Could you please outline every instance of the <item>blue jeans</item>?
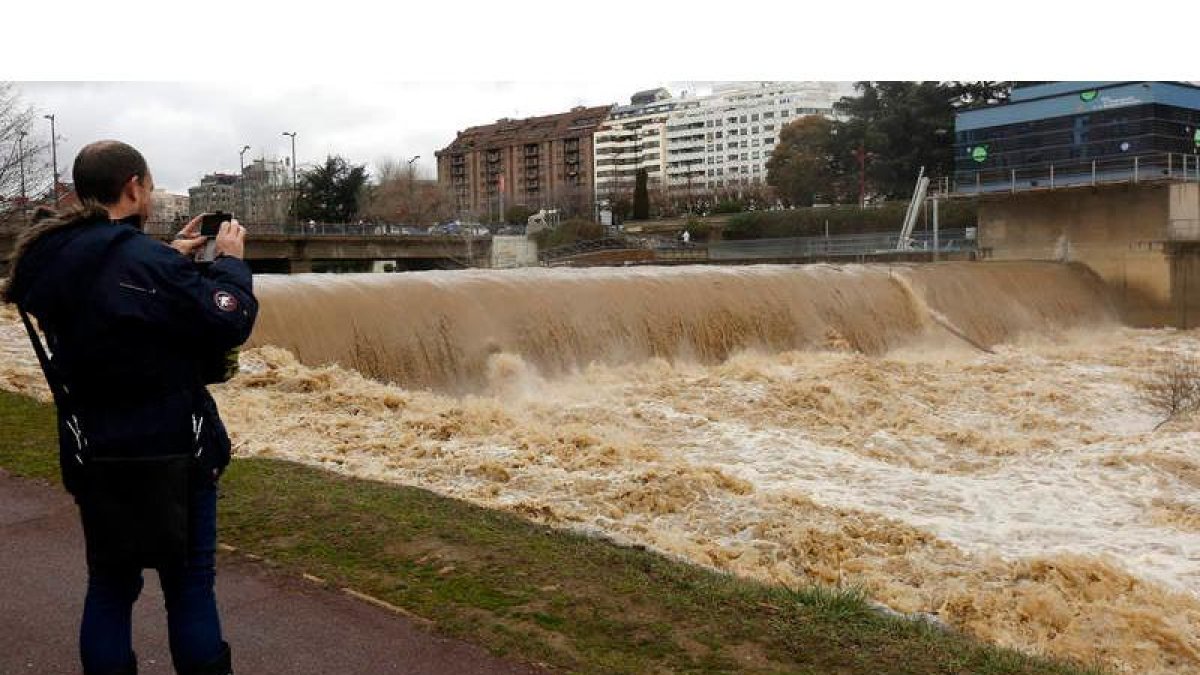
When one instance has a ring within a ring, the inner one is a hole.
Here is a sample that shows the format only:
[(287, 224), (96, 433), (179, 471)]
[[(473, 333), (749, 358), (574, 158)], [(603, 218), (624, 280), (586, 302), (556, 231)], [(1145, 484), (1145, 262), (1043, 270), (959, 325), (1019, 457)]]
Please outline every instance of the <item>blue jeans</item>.
[[(224, 651), (214, 589), (215, 569), (217, 487), (211, 484), (193, 490), (189, 505), (190, 531), (187, 566), (158, 569), (167, 612), (170, 652), (177, 672), (184, 672), (215, 659)], [(129, 668), (136, 662), (132, 646), (132, 608), (144, 584), (141, 568), (89, 568), (88, 586), (80, 633), (80, 649), (84, 672), (88, 675), (103, 675)]]

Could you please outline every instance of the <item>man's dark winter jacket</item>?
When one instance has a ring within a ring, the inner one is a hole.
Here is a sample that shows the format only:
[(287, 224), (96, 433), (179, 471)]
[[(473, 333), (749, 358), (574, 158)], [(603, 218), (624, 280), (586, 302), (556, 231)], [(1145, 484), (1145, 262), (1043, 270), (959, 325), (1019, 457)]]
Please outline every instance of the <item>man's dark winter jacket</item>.
[(56, 368), (69, 388), (72, 411), (59, 409), (60, 460), (65, 485), (73, 494), (79, 489), (80, 446), (71, 416), (75, 416), (88, 453), (97, 456), (145, 456), (196, 452), (207, 476), (223, 469), (229, 461), (230, 442), (202, 378), (205, 366), (248, 339), (258, 310), (248, 266), (239, 259), (223, 256), (205, 269), (127, 222), (111, 222), (103, 208), (81, 208), (58, 216), (42, 211), (34, 225), (18, 242), (5, 298), (38, 319)]

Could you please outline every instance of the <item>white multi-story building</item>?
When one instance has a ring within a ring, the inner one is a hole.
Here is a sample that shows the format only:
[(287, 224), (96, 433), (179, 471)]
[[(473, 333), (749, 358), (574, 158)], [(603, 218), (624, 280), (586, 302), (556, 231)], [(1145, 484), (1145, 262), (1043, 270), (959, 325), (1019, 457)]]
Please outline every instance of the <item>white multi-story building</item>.
[(673, 99), (668, 89), (660, 88), (634, 94), (629, 105), (615, 106), (594, 134), (593, 171), (596, 198), (602, 201), (610, 199), (615, 193), (633, 192), (638, 169), (646, 169), (649, 187), (663, 184), (666, 174), (666, 125), (669, 114), (678, 108), (696, 104), (695, 99)]
[(174, 194), (160, 188), (154, 190), (151, 196), (152, 202), (152, 212), (151, 221), (157, 223), (179, 224), (185, 222), (189, 215), (189, 196)]
[(279, 223), (287, 220), (292, 200), (292, 178), (290, 162), (264, 158), (253, 160), (250, 165), (245, 166), (241, 175), (217, 173), (204, 176), (199, 185), (189, 189), (190, 210), (193, 215), (207, 212), (222, 211), (232, 213), (244, 223)]
[(292, 198), (292, 175), (289, 161), (271, 160), (263, 158), (255, 160), (243, 169), (243, 173), (238, 188), (244, 192), (239, 195), (239, 202), (243, 202), (239, 212), (239, 217), (248, 223), (281, 223), (287, 220)]
[(781, 128), (792, 120), (805, 115), (820, 115), (833, 118), (833, 103), (852, 92), (848, 83), (826, 82), (756, 82), (718, 86), (711, 95), (694, 100), (695, 105), (679, 106), (670, 112), (666, 125), (666, 176), (669, 189), (696, 192), (747, 185), (765, 184), (767, 160), (778, 141)]

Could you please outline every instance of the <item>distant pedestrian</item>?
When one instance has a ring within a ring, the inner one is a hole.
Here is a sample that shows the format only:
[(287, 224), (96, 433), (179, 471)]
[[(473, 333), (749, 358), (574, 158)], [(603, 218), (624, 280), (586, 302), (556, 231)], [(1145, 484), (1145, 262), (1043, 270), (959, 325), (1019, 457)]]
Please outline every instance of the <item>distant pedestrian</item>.
[(690, 244), (690, 232), (685, 229), (681, 237), (684, 245), (686, 246)]

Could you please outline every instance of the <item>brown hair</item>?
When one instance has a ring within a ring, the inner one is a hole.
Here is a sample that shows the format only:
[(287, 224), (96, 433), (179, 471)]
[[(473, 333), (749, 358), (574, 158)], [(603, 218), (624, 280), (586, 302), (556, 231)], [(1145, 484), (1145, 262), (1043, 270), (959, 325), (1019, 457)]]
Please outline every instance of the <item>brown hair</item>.
[(129, 179), (135, 176), (144, 181), (148, 173), (148, 166), (143, 156), (133, 147), (120, 141), (106, 140), (89, 144), (81, 150), (75, 159), (72, 173), (75, 191), (80, 201), (111, 205), (119, 201), (122, 190)]

